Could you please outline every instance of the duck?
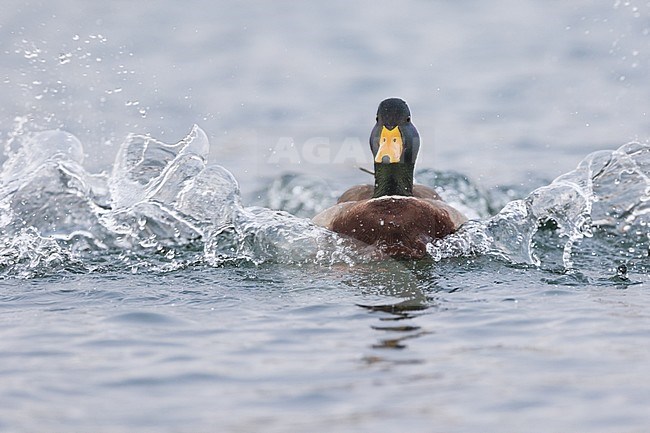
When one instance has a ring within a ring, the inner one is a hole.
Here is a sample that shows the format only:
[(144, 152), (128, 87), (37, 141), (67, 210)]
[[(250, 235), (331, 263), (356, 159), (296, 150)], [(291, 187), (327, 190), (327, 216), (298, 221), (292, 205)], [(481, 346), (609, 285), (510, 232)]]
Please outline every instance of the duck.
[(406, 102), (399, 98), (390, 98), (382, 101), (378, 106), (375, 125), (372, 129), (369, 140), (374, 162), (374, 185), (356, 185), (345, 191), (333, 206), (324, 210), (311, 219), (315, 224), (373, 247), (383, 256), (399, 259), (421, 259), (427, 257), (427, 244), (455, 232), (467, 219), (461, 212), (444, 202), (434, 189), (414, 183), (414, 169), (420, 146), (420, 136), (411, 118), (411, 112)]

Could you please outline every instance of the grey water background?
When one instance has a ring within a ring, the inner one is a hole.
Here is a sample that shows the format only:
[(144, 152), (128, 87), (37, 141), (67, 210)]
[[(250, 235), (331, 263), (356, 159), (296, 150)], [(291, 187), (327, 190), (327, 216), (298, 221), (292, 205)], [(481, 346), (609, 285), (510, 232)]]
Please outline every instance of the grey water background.
[[(228, 264), (179, 259), (193, 254), (191, 244), (160, 252), (100, 252), (50, 268), (47, 262), (62, 251), (53, 247), (24, 247), (19, 236), (3, 232), (3, 278), (0, 282), (0, 430), (5, 431), (479, 431), (644, 431), (650, 423), (649, 334), (646, 230), (636, 238), (617, 237), (604, 249), (585, 244), (575, 254), (575, 267), (566, 272), (548, 240), (539, 265), (512, 262), (487, 255), (464, 254), (432, 263), (313, 264), (289, 260)], [(62, 128), (83, 143), (83, 166), (89, 173), (112, 172), (120, 145), (129, 133), (147, 134), (173, 144), (198, 123), (209, 138), (208, 161), (225, 166), (239, 182), (244, 203), (267, 205), (265, 195), (293, 193), (268, 184), (285, 173), (303, 173), (307, 198), (323, 192), (322, 181), (334, 192), (368, 177), (355, 168), (370, 160), (366, 142), (379, 100), (396, 95), (408, 100), (424, 143), (417, 166), (462, 172), (489, 194), (505, 186), (517, 199), (573, 168), (591, 152), (648, 138), (650, 8), (645, 2), (498, 1), (494, 2), (186, 2), (4, 2), (0, 8), (0, 127), (8, 161), (16, 142), (37, 132)], [(11, 258), (29, 248), (36, 251), (27, 265)], [(33, 199), (47, 211), (47, 200)], [(624, 263), (630, 274), (616, 271)]]
[[(252, 189), (261, 176), (275, 176), (278, 171), (309, 170), (327, 178), (359, 176), (349, 162), (336, 164), (333, 155), (314, 169), (315, 151), (304, 144), (318, 137), (328, 139), (335, 156), (344, 143), (359, 142), (361, 157), (367, 156), (365, 146), (378, 101), (396, 95), (409, 101), (425, 144), (419, 166), (456, 169), (487, 185), (528, 181), (532, 177), (553, 178), (573, 168), (589, 151), (612, 148), (648, 134), (647, 109), (648, 42), (647, 4), (631, 2), (548, 2), (516, 1), (406, 2), (399, 5), (333, 1), (318, 5), (287, 2), (137, 2), (6, 2), (2, 5), (2, 132), (10, 132), (14, 116), (32, 116), (39, 128), (62, 126), (88, 146), (86, 165), (97, 170), (109, 168), (119, 144), (129, 132), (149, 133), (170, 143), (179, 140), (195, 122), (207, 131), (211, 140), (211, 158), (236, 172), (243, 189)], [(289, 138), (297, 147), (298, 160), (285, 151), (283, 164), (273, 163), (272, 150), (284, 149), (281, 138)]]

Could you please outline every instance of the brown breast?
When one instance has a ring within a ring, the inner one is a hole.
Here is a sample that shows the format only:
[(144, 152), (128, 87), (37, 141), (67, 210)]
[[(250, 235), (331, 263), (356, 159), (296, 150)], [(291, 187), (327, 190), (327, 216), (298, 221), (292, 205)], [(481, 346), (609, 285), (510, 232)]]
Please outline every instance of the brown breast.
[(348, 208), (334, 219), (331, 226), (333, 231), (352, 237), (370, 245), (376, 245), (379, 249), (392, 257), (399, 258), (423, 258), (426, 254), (426, 244), (436, 238), (441, 238), (455, 231), (456, 225), (450, 216), (448, 209), (444, 206), (436, 206), (434, 202), (410, 197), (389, 196), (362, 201)]

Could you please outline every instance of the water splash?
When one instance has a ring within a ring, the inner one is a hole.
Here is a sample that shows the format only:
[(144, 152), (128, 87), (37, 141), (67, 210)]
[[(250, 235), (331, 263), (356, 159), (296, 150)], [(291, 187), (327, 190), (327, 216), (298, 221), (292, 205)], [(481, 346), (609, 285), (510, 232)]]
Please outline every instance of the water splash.
[(256, 194), (261, 200), (261, 205), (272, 209), (281, 209), (300, 217), (309, 218), (322, 211), (335, 202), (338, 196), (327, 183), (325, 180), (311, 175), (287, 173), (280, 176), (272, 181), (269, 186)]
[[(321, 179), (287, 174), (272, 183), (268, 196), (278, 210), (243, 205), (235, 176), (221, 166), (207, 164), (208, 138), (198, 126), (194, 126), (186, 138), (169, 145), (146, 135), (129, 135), (119, 150), (110, 175), (92, 175), (83, 169), (83, 145), (72, 135), (62, 131), (14, 134), (4, 148), (7, 158), (0, 172), (0, 276), (28, 277), (74, 269), (87, 271), (111, 267), (140, 271), (167, 271), (200, 263), (215, 266), (246, 262), (257, 264), (271, 262), (298, 265), (305, 263), (354, 265), (373, 259), (377, 252), (315, 225), (307, 218), (333, 201), (332, 190)], [(626, 251), (611, 254), (627, 264), (647, 253), (650, 192), (650, 146), (632, 142), (615, 151), (596, 152), (584, 159), (577, 168), (520, 199), (511, 200), (495, 215), (492, 196), (460, 174), (422, 170), (417, 173), (419, 181), (435, 185), (447, 200), (474, 212), (475, 219), (467, 223), (455, 234), (429, 244), (428, 251), (433, 260), (487, 254), (512, 263), (546, 265), (556, 253), (563, 269), (572, 269), (582, 250), (589, 250), (584, 241), (595, 237)]]
[(32, 278), (53, 273), (67, 268), (82, 267), (81, 263), (73, 257), (72, 253), (53, 239), (41, 236), (35, 228), (24, 228), (8, 236), (4, 229), (0, 233), (0, 275), (22, 278)]
[(490, 194), (463, 174), (451, 171), (443, 171), (428, 169), (420, 169), (415, 172), (415, 182), (434, 188), (435, 190), (443, 200), (459, 210), (470, 219), (482, 219), (494, 214), (496, 212), (491, 205), (495, 200)]
[(47, 238), (67, 240), (76, 236), (86, 236), (97, 241), (98, 245), (102, 245), (101, 239), (106, 234), (97, 228), (97, 216), (101, 212), (102, 188), (93, 189), (93, 186), (102, 182), (101, 176), (92, 176), (86, 173), (80, 164), (83, 160), (83, 149), (80, 142), (73, 136), (62, 131), (47, 131), (31, 135), (25, 135), (19, 147), (9, 153), (0, 173), (0, 227), (6, 237), (25, 235), (25, 229), (30, 229)]
[[(146, 136), (130, 136), (118, 154), (110, 185), (113, 207), (103, 218), (104, 223), (130, 240), (131, 245), (137, 244), (142, 247), (169, 247), (195, 242), (203, 243), (203, 259), (212, 266), (230, 262), (249, 261), (257, 264), (270, 260), (278, 262), (331, 261), (340, 256), (344, 260), (345, 254), (329, 247), (345, 244), (335, 234), (316, 226), (309, 221), (290, 214), (257, 207), (247, 208), (242, 205), (237, 181), (224, 167), (205, 164), (209, 145), (204, 132), (196, 125), (185, 139), (174, 145), (167, 145)], [(322, 252), (331, 249), (332, 257)]]
[(593, 236), (595, 230), (603, 233), (603, 238), (612, 235), (617, 241), (628, 235), (627, 241), (638, 246), (640, 251), (647, 251), (648, 234), (650, 190), (650, 145), (631, 142), (614, 151), (595, 152), (584, 159), (576, 169), (555, 179), (550, 185), (536, 189), (523, 199), (511, 201), (496, 215), (482, 222), (470, 222), (455, 234), (432, 244), (428, 250), (436, 260), (460, 254), (491, 254), (511, 262), (538, 265), (542, 264), (537, 252), (554, 247), (551, 243), (545, 245), (543, 239), (536, 239), (539, 229), (548, 223), (562, 240), (562, 266), (568, 270), (573, 268), (574, 247), (577, 242)]

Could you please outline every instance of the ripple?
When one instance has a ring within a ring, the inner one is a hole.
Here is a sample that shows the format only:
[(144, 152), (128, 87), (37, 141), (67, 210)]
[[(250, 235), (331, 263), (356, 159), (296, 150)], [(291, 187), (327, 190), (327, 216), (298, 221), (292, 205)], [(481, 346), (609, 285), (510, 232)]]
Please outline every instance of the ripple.
[(187, 325), (190, 323), (173, 316), (158, 313), (138, 311), (136, 312), (123, 313), (109, 317), (106, 321), (136, 325), (157, 326), (172, 326)]
[(154, 387), (174, 385), (203, 384), (207, 382), (220, 382), (227, 379), (224, 377), (216, 374), (202, 373), (185, 373), (183, 374), (164, 376), (143, 376), (120, 380), (104, 383), (104, 386), (117, 388), (142, 387)]

